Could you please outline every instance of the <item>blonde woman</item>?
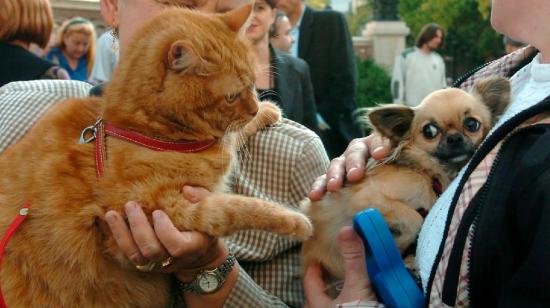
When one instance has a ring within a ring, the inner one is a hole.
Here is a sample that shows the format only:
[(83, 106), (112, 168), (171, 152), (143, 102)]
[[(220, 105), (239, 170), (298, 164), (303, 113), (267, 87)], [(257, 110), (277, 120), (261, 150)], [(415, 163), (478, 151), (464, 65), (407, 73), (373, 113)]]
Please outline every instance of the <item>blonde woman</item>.
[(45, 58), (59, 65), (63, 68), (68, 71), (71, 79), (77, 80), (86, 81), (91, 72), (94, 63), (96, 34), (93, 24), (87, 19), (79, 17), (75, 17), (64, 22), (60, 27), (58, 31), (56, 44)]
[(0, 5), (0, 49), (0, 86), (13, 81), (21, 81), (39, 79), (68, 79), (69, 77), (67, 73), (54, 64), (39, 57), (29, 51), (32, 42), (44, 49), (47, 45), (52, 31), (53, 23), (52, 11), (48, 0), (1, 0)]

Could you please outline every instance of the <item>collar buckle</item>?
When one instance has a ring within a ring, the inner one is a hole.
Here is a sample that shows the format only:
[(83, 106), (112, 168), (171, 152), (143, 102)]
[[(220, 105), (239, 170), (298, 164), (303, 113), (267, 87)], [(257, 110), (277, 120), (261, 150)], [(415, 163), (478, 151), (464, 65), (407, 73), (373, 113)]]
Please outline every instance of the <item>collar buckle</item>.
[(97, 135), (97, 129), (98, 125), (102, 122), (102, 119), (100, 119), (96, 121), (96, 123), (83, 129), (80, 135), (79, 142), (77, 143), (81, 144), (93, 142), (96, 139)]

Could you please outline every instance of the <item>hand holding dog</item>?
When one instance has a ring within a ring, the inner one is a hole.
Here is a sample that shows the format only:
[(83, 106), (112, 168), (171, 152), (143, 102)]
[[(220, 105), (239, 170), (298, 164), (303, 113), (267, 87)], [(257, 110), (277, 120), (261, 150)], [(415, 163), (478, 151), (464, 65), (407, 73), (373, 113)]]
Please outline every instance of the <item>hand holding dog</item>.
[(325, 293), (326, 288), (322, 276), (322, 271), (321, 266), (317, 263), (312, 264), (307, 270), (304, 279), (304, 285), (307, 302), (307, 306), (311, 308), (326, 307), (334, 307), (338, 304), (355, 301), (377, 301), (376, 297), (371, 287), (370, 281), (367, 273), (365, 256), (363, 243), (360, 238), (351, 227), (343, 227), (338, 236), (338, 241), (340, 252), (343, 258), (345, 271), (345, 278), (342, 290), (337, 298), (333, 300)]
[(366, 163), (370, 157), (379, 160), (387, 157), (393, 150), (388, 139), (377, 133), (374, 133), (366, 137), (355, 139), (351, 141), (346, 150), (342, 155), (332, 160), (326, 174), (318, 177), (314, 183), (311, 191), (308, 197), (313, 201), (318, 201), (322, 199), (326, 191), (338, 191), (343, 185), (346, 180), (352, 183), (360, 181), (365, 175), (365, 167)]

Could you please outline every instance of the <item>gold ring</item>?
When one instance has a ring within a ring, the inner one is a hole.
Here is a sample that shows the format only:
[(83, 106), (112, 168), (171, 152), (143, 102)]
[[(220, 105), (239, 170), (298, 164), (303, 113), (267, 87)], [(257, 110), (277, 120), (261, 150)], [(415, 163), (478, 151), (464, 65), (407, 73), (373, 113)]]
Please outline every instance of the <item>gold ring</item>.
[(167, 258), (161, 262), (161, 268), (165, 268), (169, 266), (173, 263), (174, 259), (171, 255), (170, 257)]
[(137, 269), (144, 272), (149, 272), (155, 268), (158, 265), (154, 262), (151, 261), (144, 265), (136, 265), (136, 269)]

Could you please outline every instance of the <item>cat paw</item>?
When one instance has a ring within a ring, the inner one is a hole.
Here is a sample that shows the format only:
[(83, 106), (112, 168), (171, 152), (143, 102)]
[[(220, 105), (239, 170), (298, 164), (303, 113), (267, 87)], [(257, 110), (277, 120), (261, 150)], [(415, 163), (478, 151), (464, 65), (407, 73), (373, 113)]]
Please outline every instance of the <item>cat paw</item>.
[(311, 222), (308, 217), (298, 212), (292, 213), (289, 217), (285, 218), (285, 221), (280, 224), (281, 228), (279, 233), (290, 236), (299, 240), (302, 241), (309, 239), (313, 234), (313, 226)]
[(258, 120), (258, 128), (260, 129), (264, 128), (281, 120), (282, 116), (281, 110), (275, 103), (266, 100), (260, 102), (258, 114), (256, 116)]

